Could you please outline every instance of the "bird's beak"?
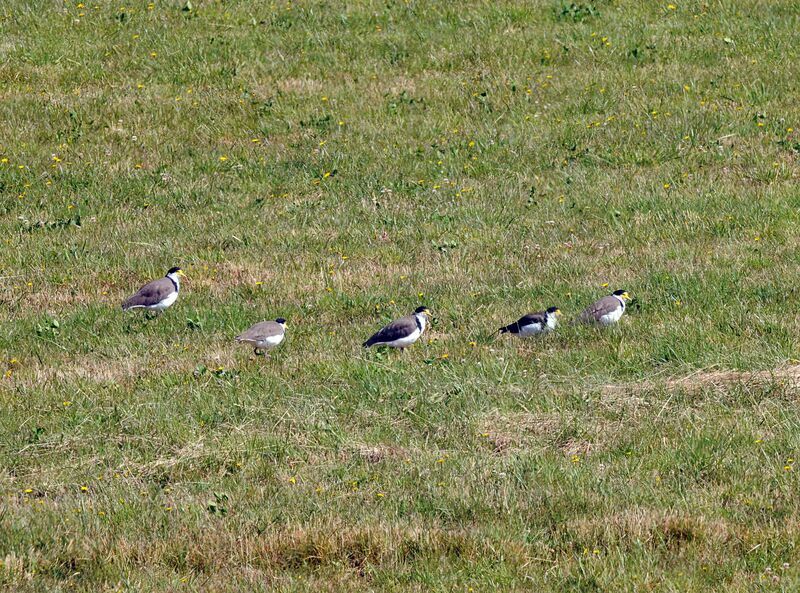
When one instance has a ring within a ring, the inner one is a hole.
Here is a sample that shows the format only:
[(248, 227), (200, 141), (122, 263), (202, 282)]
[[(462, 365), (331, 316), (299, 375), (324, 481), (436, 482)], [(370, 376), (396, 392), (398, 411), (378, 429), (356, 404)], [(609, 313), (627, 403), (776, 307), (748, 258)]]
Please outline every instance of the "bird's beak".
[(559, 309), (558, 308), (555, 312), (555, 314), (557, 317), (561, 317), (563, 314), (561, 310)]
[(177, 275), (180, 277), (185, 277), (186, 275), (184, 271), (182, 270), (178, 270)]
[(622, 296), (622, 298), (626, 300), (630, 300), (631, 298), (628, 292), (624, 292)]

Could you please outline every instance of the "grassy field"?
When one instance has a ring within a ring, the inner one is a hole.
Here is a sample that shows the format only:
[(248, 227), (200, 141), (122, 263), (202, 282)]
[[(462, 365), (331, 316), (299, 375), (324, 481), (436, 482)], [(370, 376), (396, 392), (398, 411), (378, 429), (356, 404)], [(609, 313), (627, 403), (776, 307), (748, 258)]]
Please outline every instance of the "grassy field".
[[(0, 584), (7, 591), (550, 591), (605, 592), (796, 591), (800, 586), (800, 469), (799, 348), (800, 101), (797, 93), (800, 11), (794, 0), (597, 0), (512, 2), (332, 1), (61, 2), (9, 0), (0, 7)], [(525, 312), (559, 304), (567, 318), (618, 287), (636, 297), (619, 326), (608, 331), (565, 325), (547, 339), (522, 342), (492, 332)], [(362, 350), (359, 344), (384, 323), (425, 303), (435, 314), (430, 332), (405, 354)], [(177, 304), (155, 320), (118, 308), (123, 298), (176, 264), (188, 274)], [(253, 322), (284, 316), (289, 337), (268, 361), (231, 340)]]

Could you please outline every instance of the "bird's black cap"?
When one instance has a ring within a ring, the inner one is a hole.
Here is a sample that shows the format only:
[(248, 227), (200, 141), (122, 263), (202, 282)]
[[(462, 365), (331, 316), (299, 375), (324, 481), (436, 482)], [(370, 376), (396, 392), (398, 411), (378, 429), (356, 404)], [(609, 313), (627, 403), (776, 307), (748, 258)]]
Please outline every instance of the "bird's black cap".
[(621, 289), (613, 292), (612, 294), (618, 296), (622, 296), (625, 294), (627, 294), (627, 290), (623, 289)]
[(415, 313), (429, 313), (429, 308), (426, 306), (419, 306), (415, 311)]
[(177, 273), (181, 271), (181, 268), (179, 267), (173, 267), (168, 270), (167, 274), (172, 274)]
[(280, 324), (284, 324), (286, 323), (286, 319), (281, 317), (276, 319), (275, 318), (275, 322)]
[(559, 307), (553, 306), (551, 307), (549, 307), (546, 311), (546, 313), (550, 314), (554, 314), (559, 311)]

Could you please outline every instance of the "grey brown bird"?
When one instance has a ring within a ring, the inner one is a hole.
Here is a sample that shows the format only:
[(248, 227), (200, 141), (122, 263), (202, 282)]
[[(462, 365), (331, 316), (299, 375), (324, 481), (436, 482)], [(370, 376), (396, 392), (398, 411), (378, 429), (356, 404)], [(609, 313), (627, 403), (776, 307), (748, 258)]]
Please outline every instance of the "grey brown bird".
[(581, 313), (577, 320), (580, 323), (599, 324), (603, 326), (609, 326), (617, 323), (625, 312), (626, 306), (626, 301), (630, 299), (629, 293), (625, 290), (617, 290), (610, 295), (604, 297), (589, 306)]
[(234, 339), (237, 342), (248, 344), (254, 348), (254, 353), (258, 355), (260, 349), (265, 356), (269, 356), (269, 351), (279, 345), (285, 339), (286, 325), (286, 319), (282, 318), (278, 318), (273, 321), (264, 321), (255, 324)]
[(430, 312), (428, 308), (424, 306), (419, 306), (413, 314), (397, 319), (384, 327), (363, 343), (363, 347), (368, 348), (374, 346), (382, 346), (403, 349), (415, 343), (424, 332), (427, 326), (428, 319)]
[(544, 334), (553, 331), (556, 327), (558, 323), (558, 319), (562, 314), (558, 307), (553, 306), (544, 311), (528, 314), (522, 317), (515, 322), (499, 329), (499, 333), (509, 333), (521, 338), (526, 338)]
[(185, 275), (179, 267), (173, 267), (167, 273), (165, 277), (147, 283), (134, 294), (122, 303), (122, 311), (138, 308), (143, 308), (152, 311), (160, 312), (174, 304), (178, 297), (180, 289), (180, 278)]

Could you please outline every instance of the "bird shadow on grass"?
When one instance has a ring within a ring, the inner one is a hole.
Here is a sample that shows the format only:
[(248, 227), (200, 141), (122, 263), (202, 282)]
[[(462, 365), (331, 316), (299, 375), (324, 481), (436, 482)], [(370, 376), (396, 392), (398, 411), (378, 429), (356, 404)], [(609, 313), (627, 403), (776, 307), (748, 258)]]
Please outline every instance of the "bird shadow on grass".
[(157, 318), (144, 314), (142, 315), (131, 315), (124, 319), (122, 327), (123, 332), (127, 334), (137, 333), (147, 327), (150, 322), (155, 320)]

